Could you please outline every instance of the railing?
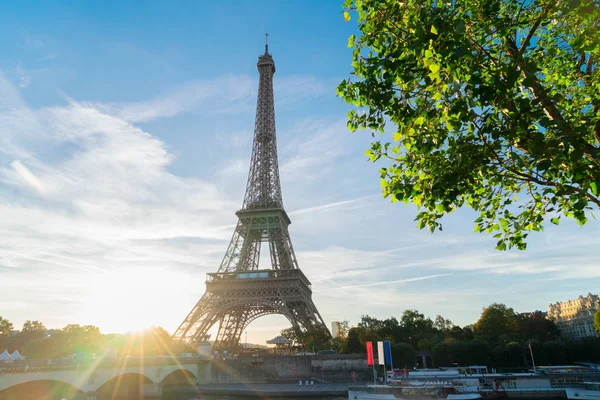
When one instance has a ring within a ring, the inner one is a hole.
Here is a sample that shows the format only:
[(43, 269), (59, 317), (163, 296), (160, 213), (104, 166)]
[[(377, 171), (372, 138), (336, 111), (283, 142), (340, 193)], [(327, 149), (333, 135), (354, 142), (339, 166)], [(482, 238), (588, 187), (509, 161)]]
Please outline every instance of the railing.
[(184, 356), (178, 356), (174, 357), (168, 356), (134, 357), (118, 357), (102, 358), (101, 356), (81, 362), (69, 358), (47, 359), (39, 359), (21, 360), (10, 363), (0, 363), (0, 374), (23, 373), (27, 373), (47, 371), (53, 371), (70, 370), (91, 367), (98, 368), (133, 367), (188, 364), (208, 360), (209, 356), (201, 356), (195, 355), (190, 357)]
[(274, 279), (297, 278), (301, 279), (309, 288), (311, 284), (301, 270), (297, 269), (288, 269), (284, 270), (259, 270), (218, 273), (207, 273), (206, 283), (210, 283), (222, 281), (258, 280)]

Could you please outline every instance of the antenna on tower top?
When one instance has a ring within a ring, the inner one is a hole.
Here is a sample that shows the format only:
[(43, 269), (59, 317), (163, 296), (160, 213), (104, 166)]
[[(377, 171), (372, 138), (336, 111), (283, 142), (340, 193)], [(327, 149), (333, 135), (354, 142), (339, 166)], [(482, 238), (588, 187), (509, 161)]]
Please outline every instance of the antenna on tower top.
[(268, 54), (268, 38), (269, 34), (267, 32), (265, 35), (266, 39), (265, 50), (265, 54)]

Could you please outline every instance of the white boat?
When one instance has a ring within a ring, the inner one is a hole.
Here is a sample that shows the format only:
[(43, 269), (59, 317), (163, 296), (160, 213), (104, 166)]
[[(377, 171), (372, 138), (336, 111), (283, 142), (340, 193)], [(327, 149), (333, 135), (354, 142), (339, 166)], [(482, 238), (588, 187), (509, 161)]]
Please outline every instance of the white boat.
[(600, 400), (600, 382), (584, 382), (583, 387), (581, 388), (566, 388), (565, 391), (568, 400)]
[(480, 394), (476, 393), (469, 393), (467, 394), (448, 394), (447, 399), (448, 400), (472, 400), (481, 399), (482, 397)]
[[(418, 400), (425, 399), (474, 400), (483, 398), (487, 400), (514, 399), (558, 399), (566, 397), (570, 400), (600, 400), (600, 374), (595, 371), (568, 366), (538, 367), (538, 370), (525, 373), (488, 373), (486, 367), (444, 368), (421, 370), (396, 370), (387, 374), (387, 385), (349, 385), (348, 400)], [(593, 382), (597, 378), (599, 382)], [(583, 380), (586, 384), (582, 385)]]

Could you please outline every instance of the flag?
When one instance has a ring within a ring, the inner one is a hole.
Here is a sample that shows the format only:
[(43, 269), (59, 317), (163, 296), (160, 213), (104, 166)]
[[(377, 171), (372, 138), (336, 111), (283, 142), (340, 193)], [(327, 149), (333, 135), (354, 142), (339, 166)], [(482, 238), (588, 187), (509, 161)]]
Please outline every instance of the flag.
[(385, 359), (385, 364), (390, 366), (393, 365), (391, 351), (391, 345), (389, 341), (384, 341), (383, 343)]
[(368, 361), (368, 365), (370, 366), (374, 364), (373, 357), (373, 349), (372, 342), (368, 341), (370, 342), (366, 342), (367, 356)]
[(378, 360), (378, 364), (381, 365), (385, 365), (384, 350), (384, 342), (380, 341), (377, 342)]

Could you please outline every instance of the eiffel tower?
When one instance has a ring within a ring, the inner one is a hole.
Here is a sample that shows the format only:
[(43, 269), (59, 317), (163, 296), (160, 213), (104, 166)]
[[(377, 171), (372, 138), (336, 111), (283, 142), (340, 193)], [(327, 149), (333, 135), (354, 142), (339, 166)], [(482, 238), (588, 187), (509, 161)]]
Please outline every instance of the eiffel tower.
[[(312, 299), (311, 283), (299, 268), (287, 227), (291, 222), (283, 206), (278, 167), (274, 107), (273, 78), (276, 68), (272, 57), (268, 50), (268, 35), (264, 54), (258, 58), (259, 85), (252, 156), (247, 186), (242, 208), (236, 212), (238, 222), (225, 255), (217, 272), (207, 274), (206, 291), (173, 335), (174, 339), (183, 340), (190, 344), (196, 344), (209, 338), (208, 330), (218, 322), (219, 327), (212, 351), (234, 351), (239, 345), (241, 334), (251, 322), (262, 316), (270, 314), (282, 314), (289, 320), (297, 335), (316, 333), (330, 335)], [(268, 242), (271, 269), (258, 269), (262, 242)]]

